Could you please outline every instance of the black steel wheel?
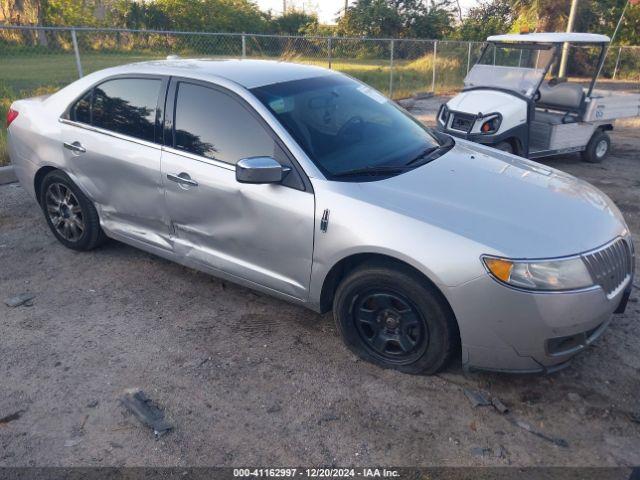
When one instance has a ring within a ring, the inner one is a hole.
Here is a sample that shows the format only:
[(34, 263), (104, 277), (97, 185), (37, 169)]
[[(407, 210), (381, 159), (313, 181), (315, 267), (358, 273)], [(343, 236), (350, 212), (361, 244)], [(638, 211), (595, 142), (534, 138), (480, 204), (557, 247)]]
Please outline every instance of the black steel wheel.
[(453, 313), (441, 293), (426, 279), (416, 272), (402, 265), (382, 260), (362, 265), (346, 276), (338, 286), (334, 300), (334, 318), (344, 342), (349, 349), (362, 358), (385, 368), (392, 368), (408, 373), (434, 374), (446, 365), (459, 343), (459, 333)]
[(428, 342), (428, 329), (425, 321), (415, 306), (401, 294), (390, 290), (373, 289), (354, 297), (354, 306), (351, 310), (353, 321), (365, 347), (369, 349), (372, 354), (387, 362), (401, 364), (408, 364), (412, 363), (423, 354)]
[(66, 247), (77, 250), (90, 250), (101, 244), (106, 238), (100, 226), (98, 214), (92, 203), (63, 171), (56, 170), (47, 174), (43, 180), (41, 186), (39, 199), (48, 225), (55, 236)]

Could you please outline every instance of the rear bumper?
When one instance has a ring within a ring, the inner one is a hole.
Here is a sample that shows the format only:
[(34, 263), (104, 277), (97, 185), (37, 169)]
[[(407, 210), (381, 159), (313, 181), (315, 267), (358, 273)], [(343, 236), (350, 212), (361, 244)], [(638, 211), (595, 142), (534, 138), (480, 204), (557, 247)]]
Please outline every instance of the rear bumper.
[(462, 344), (462, 359), (464, 368), (519, 373), (548, 373), (563, 368), (571, 358), (585, 349), (601, 336), (611, 322), (612, 314), (625, 305), (633, 279), (628, 280), (627, 287), (610, 300), (599, 286), (579, 291), (552, 293), (535, 293), (514, 289), (500, 284), (488, 275), (462, 285), (451, 289), (449, 299), (460, 328)]

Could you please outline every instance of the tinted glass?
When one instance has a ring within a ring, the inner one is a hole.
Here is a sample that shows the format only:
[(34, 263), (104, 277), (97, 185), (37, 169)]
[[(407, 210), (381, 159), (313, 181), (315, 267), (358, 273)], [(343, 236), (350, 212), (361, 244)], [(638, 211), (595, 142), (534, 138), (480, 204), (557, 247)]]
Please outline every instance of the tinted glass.
[(112, 131), (149, 141), (154, 141), (156, 107), (161, 84), (161, 80), (149, 79), (115, 79), (103, 83), (94, 88), (92, 111), (92, 125)]
[(199, 155), (224, 162), (234, 164), (244, 158), (258, 156), (277, 157), (275, 142), (258, 120), (238, 101), (225, 93), (209, 88), (188, 83), (179, 83), (178, 88), (175, 115), (175, 147)]
[(251, 90), (257, 97), (275, 116), (322, 171), (332, 176), (354, 169), (374, 167), (405, 165), (426, 150), (440, 145), (436, 139), (420, 124), (402, 111), (380, 93), (360, 83), (342, 76), (325, 76), (264, 86)]
[(90, 111), (91, 97), (92, 91), (89, 91), (79, 100), (76, 103), (70, 110), (70, 119), (74, 121), (83, 123), (90, 124)]

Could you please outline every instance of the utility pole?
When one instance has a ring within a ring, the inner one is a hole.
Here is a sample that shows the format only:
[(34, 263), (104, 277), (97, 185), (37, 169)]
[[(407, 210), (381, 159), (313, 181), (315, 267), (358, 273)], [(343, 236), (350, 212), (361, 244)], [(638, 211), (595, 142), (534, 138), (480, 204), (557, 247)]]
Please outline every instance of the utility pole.
[(286, 4), (286, 0), (283, 0), (283, 15), (286, 15), (287, 9)]
[[(566, 71), (568, 59), (569, 49), (569, 43), (565, 42), (563, 46), (561, 61), (558, 76), (561, 78), (566, 76)], [(577, 14), (578, 0), (572, 0), (568, 22), (567, 33), (571, 33), (573, 31)]]

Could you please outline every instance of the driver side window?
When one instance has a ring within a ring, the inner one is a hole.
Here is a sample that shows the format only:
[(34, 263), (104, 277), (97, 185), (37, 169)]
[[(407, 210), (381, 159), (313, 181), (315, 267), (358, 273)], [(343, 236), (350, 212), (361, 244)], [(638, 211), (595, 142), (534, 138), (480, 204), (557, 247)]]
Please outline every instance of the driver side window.
[(272, 157), (281, 164), (292, 168), (281, 184), (304, 191), (304, 184), (288, 156), (265, 125), (239, 100), (220, 90), (189, 82), (179, 82), (177, 86), (174, 118), (173, 147), (192, 154), (233, 165), (242, 159), (253, 157)]

